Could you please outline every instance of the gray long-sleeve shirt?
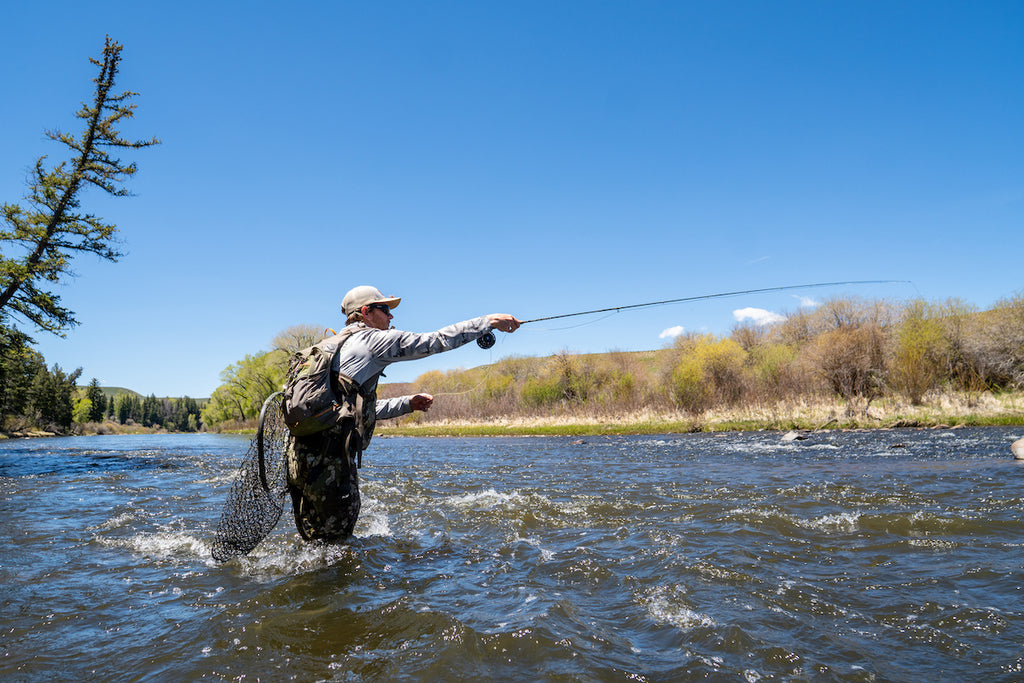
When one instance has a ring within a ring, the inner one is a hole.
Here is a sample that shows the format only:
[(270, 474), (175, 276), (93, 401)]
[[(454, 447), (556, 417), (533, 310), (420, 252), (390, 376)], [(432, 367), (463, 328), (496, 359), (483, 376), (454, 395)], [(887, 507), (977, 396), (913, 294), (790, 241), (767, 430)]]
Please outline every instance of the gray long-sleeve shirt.
[[(387, 366), (395, 362), (419, 359), (453, 349), (475, 340), (492, 329), (487, 315), (453, 324), (430, 333), (412, 333), (394, 329), (384, 330), (369, 327), (363, 323), (352, 323), (359, 328), (344, 344), (334, 361), (333, 370), (351, 377), (367, 391), (375, 389), (378, 378)], [(376, 401), (376, 419), (394, 418), (411, 412), (411, 395)]]

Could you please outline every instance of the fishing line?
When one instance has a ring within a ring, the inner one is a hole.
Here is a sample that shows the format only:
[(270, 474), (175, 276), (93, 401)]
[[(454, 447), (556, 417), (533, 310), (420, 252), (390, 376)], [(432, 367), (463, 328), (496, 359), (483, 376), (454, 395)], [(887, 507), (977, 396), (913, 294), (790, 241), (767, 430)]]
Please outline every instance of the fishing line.
[[(461, 391), (453, 391), (430, 393), (434, 398), (441, 397), (459, 396), (469, 394), (475, 392), (486, 384), (493, 368), (493, 351), (490, 355), (492, 361), (484, 366), (485, 370), (483, 376), (476, 385)], [(487, 351), (494, 345), (493, 341), (489, 346), (485, 347), (480, 343), (480, 337), (476, 342)], [(492, 335), (493, 338), (493, 333), (487, 333)]]
[(561, 331), (583, 327), (595, 324), (612, 317), (618, 313), (618, 310), (610, 312), (606, 315), (599, 318), (561, 327), (549, 327), (535, 328), (541, 331)]
[[(711, 294), (686, 297), (634, 304), (563, 314), (541, 317), (521, 321), (521, 324), (532, 323), (600, 313), (618, 312), (624, 310), (686, 302), (739, 296), (744, 295), (802, 289), (808, 289), (839, 286), (879, 284), (914, 284), (910, 281), (904, 280), (858, 280), (856, 281), (847, 281), (816, 283), (750, 289)], [(477, 340), (477, 344), (484, 349), (492, 348), (496, 340), (494, 334), (490, 332)]]
[(909, 281), (903, 280), (862, 280), (856, 281), (831, 282), (761, 288), (687, 297), (613, 307), (565, 314), (542, 317), (521, 321), (521, 324), (613, 311), (619, 311), (645, 307), (718, 298), (724, 298), (749, 294), (763, 293), (788, 290), (818, 288), (834, 286), (862, 285), (873, 284), (913, 284)]

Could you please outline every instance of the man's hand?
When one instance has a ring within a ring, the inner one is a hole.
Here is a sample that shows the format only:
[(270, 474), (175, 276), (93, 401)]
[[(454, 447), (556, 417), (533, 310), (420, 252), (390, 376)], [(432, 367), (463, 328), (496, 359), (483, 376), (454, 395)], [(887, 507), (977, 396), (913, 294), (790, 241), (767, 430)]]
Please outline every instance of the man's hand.
[(410, 402), (411, 406), (414, 411), (423, 411), (425, 412), (431, 407), (433, 400), (432, 394), (418, 394), (412, 396)]
[(493, 329), (497, 329), (501, 331), (510, 333), (515, 331), (521, 325), (521, 321), (514, 316), (509, 314), (493, 314), (488, 316), (490, 324)]

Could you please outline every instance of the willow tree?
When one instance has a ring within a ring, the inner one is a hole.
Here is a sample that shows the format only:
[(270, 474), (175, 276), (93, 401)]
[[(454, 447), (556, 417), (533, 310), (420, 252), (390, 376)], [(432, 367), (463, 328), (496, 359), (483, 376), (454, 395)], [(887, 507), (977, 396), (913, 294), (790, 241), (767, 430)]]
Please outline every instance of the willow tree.
[(114, 156), (119, 149), (137, 149), (159, 144), (157, 139), (130, 141), (123, 138), (117, 128), (122, 121), (133, 117), (135, 108), (130, 99), (139, 93), (114, 91), (122, 46), (107, 36), (101, 60), (89, 59), (99, 70), (91, 103), (83, 103), (75, 115), (83, 121), (83, 129), (77, 136), (57, 131), (46, 131), (47, 137), (64, 145), (69, 151), (69, 158), (47, 169), (45, 156), (39, 158), (30, 176), (26, 208), (16, 204), (2, 204), (4, 226), (0, 233), (0, 326), (12, 317), (30, 322), (40, 330), (60, 335), (78, 323), (73, 312), (61, 306), (60, 297), (47, 288), (70, 274), (70, 260), (78, 254), (91, 253), (109, 261), (117, 261), (122, 255), (116, 248), (116, 226), (80, 209), (82, 191), (91, 185), (113, 196), (129, 195), (121, 184), (136, 172), (136, 166)]

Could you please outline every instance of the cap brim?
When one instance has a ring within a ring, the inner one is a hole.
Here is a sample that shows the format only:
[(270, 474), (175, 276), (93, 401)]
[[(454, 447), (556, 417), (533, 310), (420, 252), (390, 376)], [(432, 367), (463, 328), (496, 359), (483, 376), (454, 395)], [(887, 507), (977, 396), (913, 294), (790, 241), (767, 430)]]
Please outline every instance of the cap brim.
[(376, 303), (388, 305), (389, 309), (393, 309), (397, 307), (401, 301), (401, 297), (392, 297), (374, 301), (369, 303)]

